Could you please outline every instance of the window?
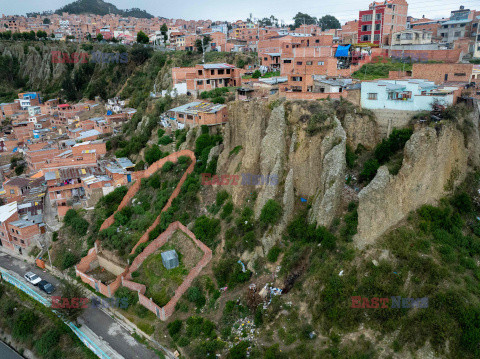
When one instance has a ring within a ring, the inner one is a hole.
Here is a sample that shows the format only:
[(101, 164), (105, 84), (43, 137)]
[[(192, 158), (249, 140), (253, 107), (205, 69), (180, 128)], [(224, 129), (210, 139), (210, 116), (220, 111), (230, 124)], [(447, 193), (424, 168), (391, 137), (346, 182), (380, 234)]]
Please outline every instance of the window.
[(179, 114), (178, 117), (183, 119), (184, 118), (184, 114)]
[(300, 82), (302, 81), (302, 77), (300, 76), (294, 76), (293, 78), (292, 76), (292, 81), (296, 82)]
[(199, 85), (203, 85), (203, 80), (200, 80), (196, 83)]
[(382, 14), (378, 13), (376, 15), (376, 20), (381, 20), (381, 15)]
[(202, 70), (198, 70), (198, 75), (202, 75), (203, 73), (203, 71)]
[(193, 115), (187, 115), (187, 119), (192, 120), (193, 120)]
[(224, 69), (219, 69), (218, 71), (218, 75), (223, 75), (224, 73)]
[(318, 61), (317, 65), (322, 66), (324, 65), (324, 61)]
[(264, 61), (267, 61), (269, 59), (266, 57), (264, 57)]
[(405, 33), (405, 39), (408, 40), (412, 40), (412, 33)]
[(308, 61), (307, 60), (306, 65), (312, 65), (312, 61)]
[(454, 34), (454, 37), (460, 37), (461, 36), (461, 32), (460, 31), (456, 31)]
[(368, 99), (371, 100), (377, 100), (377, 93), (368, 93)]
[(230, 68), (229, 70), (228, 68), (226, 71), (226, 74), (230, 74), (231, 72)]
[(15, 190), (13, 189), (11, 189), (10, 192), (10, 194), (15, 194)]
[(315, 43), (319, 43), (319, 39), (317, 39), (316, 38)]
[(302, 65), (302, 63), (303, 62), (299, 61), (295, 64), (300, 65)]
[(380, 41), (380, 34), (374, 34), (374, 41)]
[(283, 63), (286, 64), (286, 63), (290, 64), (292, 61), (293, 60), (284, 60)]
[(24, 244), (25, 244), (24, 240), (20, 240), (21, 243)]
[(371, 40), (371, 35), (362, 35), (362, 36), (361, 40), (363, 41), (367, 41), (367, 42)]
[(461, 76), (459, 77), (463, 76), (466, 76), (466, 73), (454, 73), (454, 76)]
[(206, 80), (206, 84), (210, 84), (210, 80)]
[(363, 15), (362, 17), (362, 21), (371, 21), (372, 19), (372, 14), (367, 14), (369, 15)]
[(371, 25), (362, 25), (362, 31), (371, 31)]
[(380, 31), (380, 24), (376, 24), (375, 27), (375, 31)]

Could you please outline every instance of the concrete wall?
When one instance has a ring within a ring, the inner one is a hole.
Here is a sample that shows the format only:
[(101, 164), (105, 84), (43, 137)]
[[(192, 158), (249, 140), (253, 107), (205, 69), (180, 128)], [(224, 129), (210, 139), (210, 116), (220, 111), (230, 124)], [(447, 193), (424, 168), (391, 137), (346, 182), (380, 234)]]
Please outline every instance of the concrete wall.
[(418, 111), (408, 111), (388, 110), (376, 109), (371, 111), (375, 114), (377, 126), (381, 137), (388, 137), (394, 128), (403, 128), (408, 126), (409, 122), (414, 115), (418, 113)]
[(121, 275), (124, 271), (125, 269), (117, 264), (105, 258), (100, 254), (99, 256), (98, 254), (98, 262), (100, 266), (104, 268), (108, 271), (116, 275)]

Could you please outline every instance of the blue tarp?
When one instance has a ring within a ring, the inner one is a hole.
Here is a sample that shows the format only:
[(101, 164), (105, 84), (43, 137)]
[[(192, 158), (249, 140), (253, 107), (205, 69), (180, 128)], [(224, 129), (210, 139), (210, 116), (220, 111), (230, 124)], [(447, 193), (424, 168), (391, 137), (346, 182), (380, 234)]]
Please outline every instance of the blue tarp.
[(336, 57), (348, 57), (349, 55), (349, 50), (351, 45), (347, 45), (343, 46), (338, 46), (335, 56)]
[(107, 113), (107, 115), (112, 115), (112, 111), (108, 110)]

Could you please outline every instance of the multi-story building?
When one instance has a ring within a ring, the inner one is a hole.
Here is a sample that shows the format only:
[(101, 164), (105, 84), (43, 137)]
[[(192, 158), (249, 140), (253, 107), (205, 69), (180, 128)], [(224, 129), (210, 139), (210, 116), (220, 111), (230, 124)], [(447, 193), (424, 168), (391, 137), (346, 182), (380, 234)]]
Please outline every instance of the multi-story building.
[(232, 65), (225, 63), (220, 63), (216, 64), (201, 64), (194, 67), (180, 68), (172, 68), (172, 76), (174, 85), (185, 82), (187, 86), (187, 90), (192, 94), (197, 95), (204, 91), (208, 91), (220, 87), (237, 86), (241, 86), (241, 70)]
[(404, 0), (386, 0), (382, 2), (374, 2), (370, 4), (368, 10), (359, 11), (358, 32), (358, 43), (390, 44), (392, 34), (398, 32), (405, 30), (407, 25), (407, 21), (408, 3)]
[(206, 102), (192, 102), (185, 105), (174, 108), (167, 111), (167, 116), (176, 121), (185, 125), (193, 126), (206, 125), (216, 125), (225, 123), (228, 119), (227, 114), (228, 114), (226, 105), (214, 104)]
[(445, 42), (451, 44), (458, 40), (462, 38), (471, 36), (471, 30), (469, 25), (474, 21), (475, 10), (466, 9), (462, 5), (458, 10), (451, 11), (451, 15), (449, 20), (441, 24), (440, 35), (442, 38), (442, 42)]
[(432, 43), (432, 32), (427, 31), (423, 30), (407, 29), (393, 34), (391, 44), (392, 46), (399, 45), (417, 45), (428, 44)]

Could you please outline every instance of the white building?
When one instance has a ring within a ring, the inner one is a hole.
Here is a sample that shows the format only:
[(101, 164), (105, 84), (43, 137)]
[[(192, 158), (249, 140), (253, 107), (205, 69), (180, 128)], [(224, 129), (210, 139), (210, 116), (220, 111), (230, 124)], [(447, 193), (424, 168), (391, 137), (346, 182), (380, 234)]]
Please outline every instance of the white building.
[(435, 85), (433, 81), (429, 81), (421, 79), (413, 79), (409, 80), (381, 80), (369, 82), (362, 82), (361, 87), (361, 107), (369, 109), (386, 109), (395, 110), (414, 111), (431, 110), (433, 103), (437, 101), (443, 105), (452, 105), (455, 101), (455, 96), (454, 92), (459, 89), (456, 87), (445, 87), (441, 88)]

